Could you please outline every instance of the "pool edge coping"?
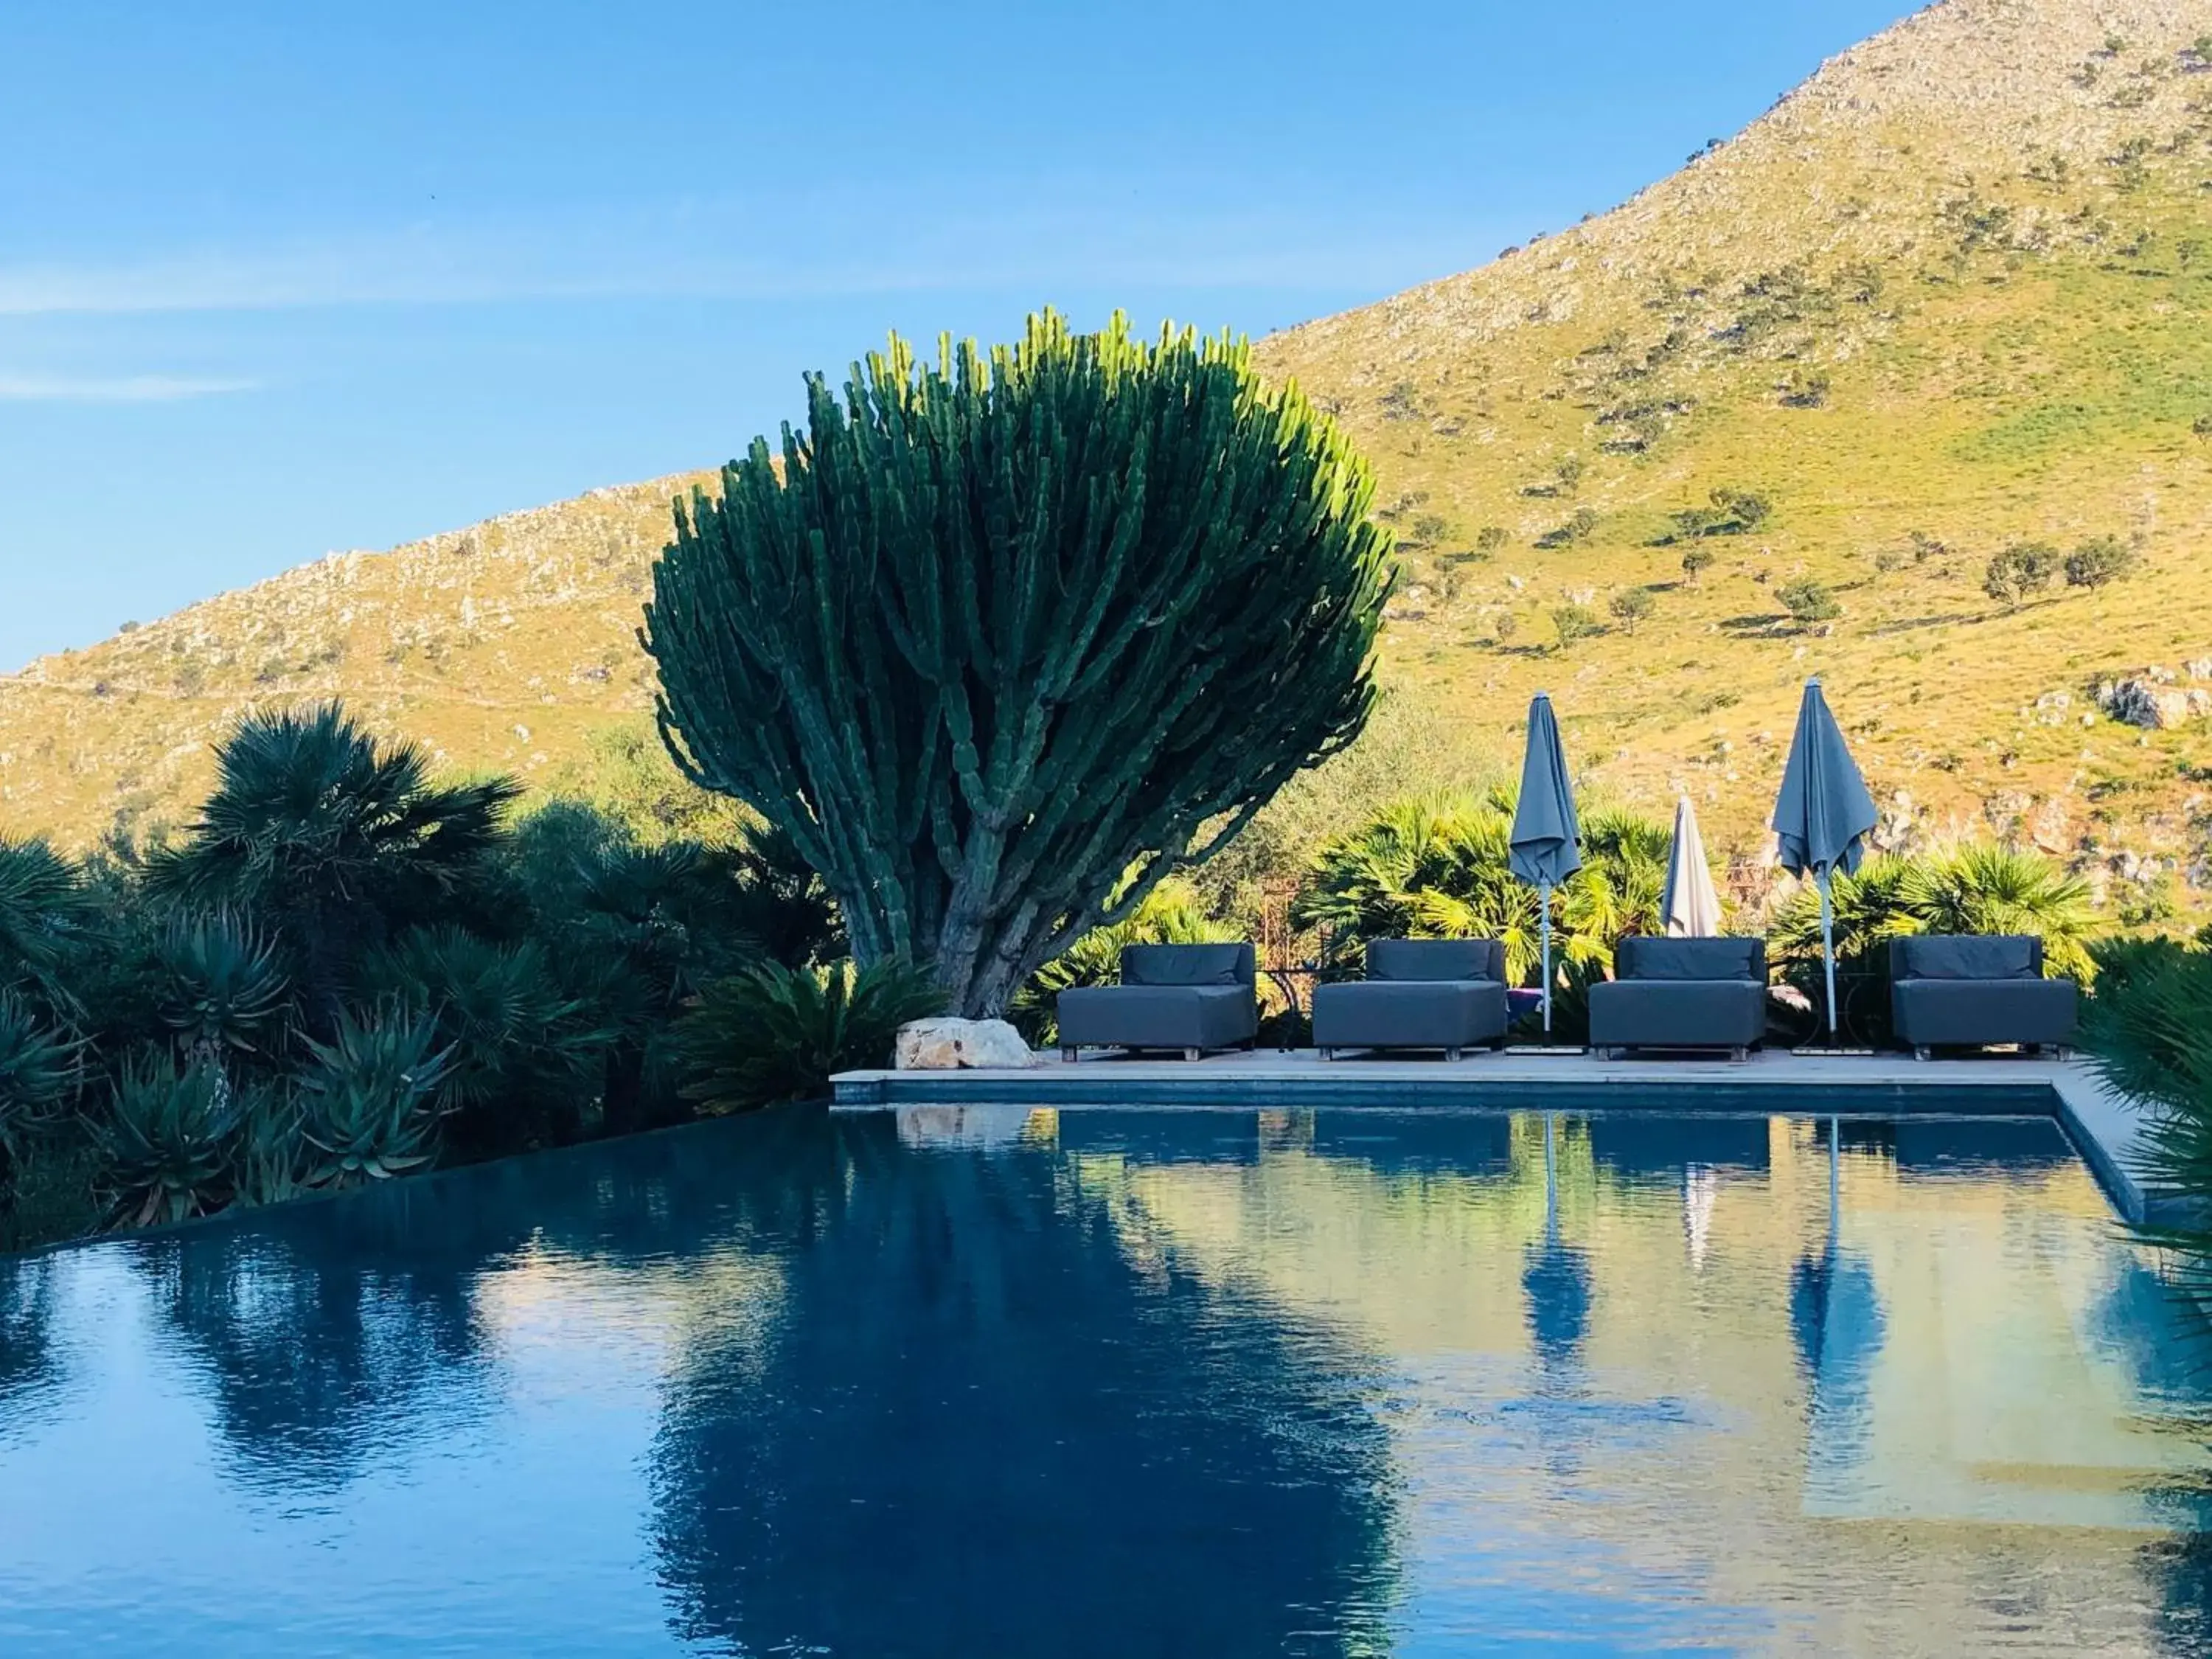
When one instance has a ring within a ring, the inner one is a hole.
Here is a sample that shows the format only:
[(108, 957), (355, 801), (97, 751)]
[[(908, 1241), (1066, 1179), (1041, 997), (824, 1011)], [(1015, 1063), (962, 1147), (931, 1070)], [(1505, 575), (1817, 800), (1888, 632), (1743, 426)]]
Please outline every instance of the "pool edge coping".
[(1030, 1069), (845, 1072), (831, 1079), (833, 1112), (893, 1111), (906, 1106), (1021, 1104), (1046, 1109), (1144, 1110), (1255, 1109), (1261, 1106), (1340, 1109), (1530, 1109), (1546, 1094), (1570, 1087), (1581, 1098), (1560, 1109), (1632, 1113), (1695, 1110), (1734, 1115), (1762, 1098), (1768, 1111), (1823, 1115), (1822, 1096), (1836, 1115), (2025, 1115), (2052, 1119), (2122, 1220), (2139, 1226), (2157, 1219), (2159, 1198), (2134, 1172), (2140, 1160), (2141, 1113), (2086, 1064), (2005, 1060), (1918, 1062), (1894, 1056), (1759, 1056), (1759, 1063), (1598, 1061), (1585, 1055), (1484, 1056), (1472, 1062), (1379, 1061), (1341, 1066), (1301, 1056), (1230, 1055), (1194, 1062), (1044, 1062)]

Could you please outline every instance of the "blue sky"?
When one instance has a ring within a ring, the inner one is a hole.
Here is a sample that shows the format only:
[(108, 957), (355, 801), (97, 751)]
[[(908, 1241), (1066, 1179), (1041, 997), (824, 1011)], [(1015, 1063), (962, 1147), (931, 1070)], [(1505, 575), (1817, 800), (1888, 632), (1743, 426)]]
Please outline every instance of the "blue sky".
[(379, 547), (609, 483), (721, 461), (792, 411), (802, 369), (845, 364), (890, 330), (1003, 337), (1047, 302), (1093, 324), (1112, 308), (1256, 334), (1485, 262), (1502, 246), (1603, 210), (1753, 118), (1824, 58), (1903, 15), (1899, 0), (1608, 0), (1350, 5), (1207, 3), (720, 5), (669, 0), (278, 4), (6, 0), (0, 59), (0, 671), (340, 548)]

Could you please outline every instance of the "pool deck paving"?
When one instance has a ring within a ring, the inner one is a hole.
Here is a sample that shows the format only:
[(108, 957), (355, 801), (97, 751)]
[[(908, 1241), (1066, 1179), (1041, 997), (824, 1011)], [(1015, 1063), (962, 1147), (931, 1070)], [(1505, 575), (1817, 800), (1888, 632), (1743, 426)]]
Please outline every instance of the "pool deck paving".
[(1231, 1052), (1191, 1060), (1149, 1060), (1090, 1050), (1073, 1062), (1047, 1053), (1031, 1068), (846, 1072), (833, 1079), (833, 1107), (863, 1111), (918, 1105), (1017, 1103), (1048, 1108), (1203, 1108), (1454, 1109), (1872, 1116), (1989, 1115), (2055, 1117), (2127, 1220), (2156, 1220), (2164, 1206), (2139, 1175), (2142, 1115), (2082, 1061), (2011, 1055), (1917, 1061), (1905, 1054), (1758, 1051), (1744, 1060), (1654, 1055), (1601, 1060), (1585, 1051), (1513, 1048), (1458, 1060), (1348, 1057), (1323, 1062), (1313, 1050)]

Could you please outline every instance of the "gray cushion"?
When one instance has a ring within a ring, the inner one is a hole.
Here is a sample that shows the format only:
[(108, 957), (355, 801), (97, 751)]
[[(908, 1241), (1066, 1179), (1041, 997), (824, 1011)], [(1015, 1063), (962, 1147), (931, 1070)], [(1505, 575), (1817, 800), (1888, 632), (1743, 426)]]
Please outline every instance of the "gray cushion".
[(1986, 981), (2041, 978), (2040, 940), (2032, 936), (1953, 936), (1930, 935), (1901, 939), (1892, 942), (1893, 975), (1899, 978)]
[(1766, 993), (1763, 982), (1749, 980), (1650, 979), (1597, 982), (1589, 988), (1589, 1042), (1601, 1048), (1738, 1048), (1758, 1044), (1765, 1035)]
[(1616, 977), (1644, 981), (1751, 981), (1764, 984), (1766, 978), (1764, 940), (1743, 937), (1680, 938), (1632, 936), (1621, 939), (1616, 952)]
[(1319, 1048), (1462, 1048), (1494, 1042), (1504, 1036), (1509, 1018), (1505, 987), (1495, 980), (1370, 981), (1318, 986), (1312, 1002), (1313, 1042)]
[(1125, 986), (1233, 986), (1254, 983), (1253, 947), (1248, 943), (1215, 944), (1143, 945), (1124, 946), (1121, 955), (1121, 978)]
[(1433, 940), (1376, 940), (1366, 948), (1366, 976), (1371, 981), (1504, 981), (1504, 950), (1500, 942), (1486, 939), (1440, 939)]
[(1228, 1048), (1251, 1040), (1256, 1033), (1256, 1005), (1249, 986), (1125, 986), (1077, 988), (1060, 994), (1055, 1004), (1060, 1042), (1062, 1047), (1101, 1046), (1169, 1049)]
[(1899, 1040), (1911, 1047), (1974, 1046), (1999, 1043), (2066, 1045), (2075, 1039), (2078, 1002), (2077, 988), (2069, 981), (2036, 978), (1966, 980), (1932, 977), (1897, 980), (1892, 986), (1893, 1023)]

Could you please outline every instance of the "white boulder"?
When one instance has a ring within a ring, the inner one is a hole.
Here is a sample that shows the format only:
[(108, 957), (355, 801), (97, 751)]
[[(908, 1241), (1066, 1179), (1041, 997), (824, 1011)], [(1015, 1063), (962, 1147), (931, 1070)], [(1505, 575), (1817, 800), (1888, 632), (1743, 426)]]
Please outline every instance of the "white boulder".
[(1024, 1069), (1038, 1064), (1037, 1057), (1013, 1026), (1003, 1020), (974, 1020), (939, 1018), (911, 1022), (901, 1027), (896, 1035), (894, 1064), (897, 1070)]

